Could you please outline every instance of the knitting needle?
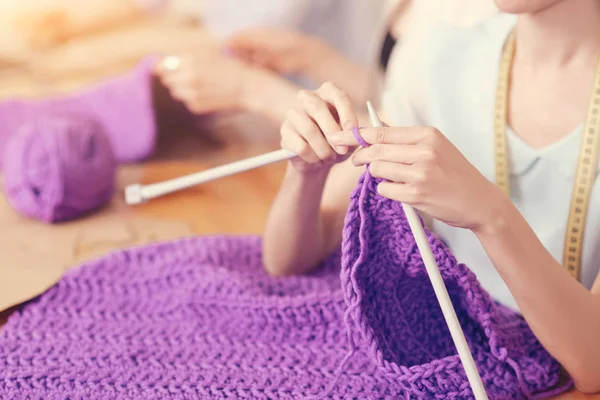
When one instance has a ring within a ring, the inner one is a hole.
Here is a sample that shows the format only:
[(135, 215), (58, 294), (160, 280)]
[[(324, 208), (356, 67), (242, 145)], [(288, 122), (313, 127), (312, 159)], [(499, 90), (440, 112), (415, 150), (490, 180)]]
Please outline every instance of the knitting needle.
[(147, 185), (135, 184), (127, 186), (125, 190), (125, 200), (128, 205), (139, 204), (150, 199), (158, 197), (187, 188), (221, 178), (256, 168), (277, 162), (290, 159), (297, 155), (291, 151), (284, 148), (279, 150), (252, 157), (213, 168), (200, 172), (191, 174), (165, 181)]
[[(460, 325), (455, 311), (443, 280), (417, 213), (412, 206), (402, 203), (402, 206), (405, 213), (425, 266), (444, 317), (464, 368), (476, 400), (487, 400), (488, 398), (480, 376), (465, 338), (464, 333)], [(371, 103), (367, 101), (367, 106), (372, 127), (382, 127), (383, 125)]]

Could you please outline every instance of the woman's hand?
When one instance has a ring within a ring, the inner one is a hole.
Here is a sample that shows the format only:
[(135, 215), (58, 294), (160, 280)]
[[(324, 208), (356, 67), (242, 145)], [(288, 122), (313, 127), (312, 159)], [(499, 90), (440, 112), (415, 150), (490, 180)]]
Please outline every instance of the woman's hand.
[(174, 98), (184, 103), (189, 110), (197, 114), (234, 110), (245, 108), (246, 99), (250, 97), (249, 92), (255, 78), (254, 69), (235, 59), (221, 54), (215, 51), (208, 54), (200, 54), (196, 55), (188, 54), (167, 57), (156, 67), (156, 73), (163, 84), (167, 87)]
[(295, 152), (298, 156), (290, 161), (295, 169), (302, 172), (322, 170), (326, 170), (335, 164), (347, 159), (350, 154), (349, 148), (356, 144), (333, 146), (328, 142), (328, 138), (332, 135), (358, 126), (358, 120), (349, 97), (332, 83), (326, 82), (316, 92), (302, 91), (298, 93), (296, 106), (289, 111), (286, 119), (281, 128), (281, 146)]
[[(387, 180), (378, 185), (377, 190), (382, 196), (411, 205), (429, 215), (452, 226), (470, 229), (475, 231), (488, 229), (496, 220), (499, 207), (504, 205), (505, 196), (498, 187), (477, 171), (448, 139), (434, 127), (412, 127), (408, 128), (385, 127), (361, 129), (361, 135), (371, 146), (358, 150), (351, 159), (356, 166), (369, 164), (372, 176)], [(358, 144), (352, 132), (346, 131), (329, 137), (329, 141), (335, 145), (354, 146)]]
[(232, 54), (248, 63), (269, 69), (279, 74), (305, 74), (307, 69), (316, 58), (320, 59), (327, 47), (319, 40), (301, 32), (288, 29), (266, 28), (256, 28), (242, 31), (233, 36), (227, 43), (227, 48)]

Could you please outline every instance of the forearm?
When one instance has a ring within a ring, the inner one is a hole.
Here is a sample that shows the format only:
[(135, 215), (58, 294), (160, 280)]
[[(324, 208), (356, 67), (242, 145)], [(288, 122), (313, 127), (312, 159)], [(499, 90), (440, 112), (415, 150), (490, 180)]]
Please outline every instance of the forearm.
[(271, 72), (253, 68), (249, 70), (244, 87), (242, 88), (241, 103), (241, 109), (260, 114), (270, 119), (277, 124), (281, 124), (284, 120), (288, 111), (295, 105), (297, 92), (300, 90), (285, 79)]
[(263, 262), (268, 272), (274, 275), (288, 275), (305, 273), (315, 268), (326, 255), (323, 227), (323, 222), (321, 218), (321, 200), (328, 172), (326, 171), (299, 173), (290, 164), (280, 190), (272, 206), (264, 234), (263, 251)]
[(306, 57), (307, 62), (302, 71), (304, 75), (313, 81), (319, 84), (328, 81), (332, 82), (341, 89), (346, 92), (355, 103), (361, 104), (368, 100), (366, 97), (369, 92), (369, 70), (353, 62), (335, 49), (316, 39), (311, 39), (310, 45), (313, 49), (306, 52), (311, 55)]
[(476, 233), (491, 260), (510, 289), (528, 323), (542, 344), (563, 366), (571, 375), (579, 389), (586, 392), (600, 392), (600, 303), (600, 298), (587, 290), (570, 276), (568, 272), (560, 265), (544, 247), (531, 228), (513, 205), (507, 202), (500, 210), (497, 221), (489, 228)]

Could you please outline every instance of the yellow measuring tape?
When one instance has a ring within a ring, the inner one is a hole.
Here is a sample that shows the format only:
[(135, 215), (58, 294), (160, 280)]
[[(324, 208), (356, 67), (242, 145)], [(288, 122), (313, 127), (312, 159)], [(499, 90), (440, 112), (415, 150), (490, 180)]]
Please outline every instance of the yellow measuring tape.
[[(563, 265), (575, 279), (579, 280), (582, 254), (583, 239), (590, 196), (596, 174), (600, 144), (600, 58), (595, 73), (592, 95), (585, 122), (574, 185), (572, 194), (565, 238), (563, 258)], [(510, 195), (508, 148), (506, 134), (509, 83), (510, 73), (515, 51), (515, 32), (513, 31), (508, 37), (502, 54), (496, 92), (494, 123), (495, 171), (496, 184), (506, 193)]]

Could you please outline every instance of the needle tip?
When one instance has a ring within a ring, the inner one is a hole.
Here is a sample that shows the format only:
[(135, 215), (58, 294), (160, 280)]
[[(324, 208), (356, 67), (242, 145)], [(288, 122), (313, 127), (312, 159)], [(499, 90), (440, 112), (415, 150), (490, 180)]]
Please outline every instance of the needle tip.
[(131, 205), (139, 204), (143, 202), (142, 189), (141, 191), (142, 187), (140, 184), (132, 184), (134, 185), (130, 185), (125, 188), (125, 200), (126, 204)]
[(383, 125), (375, 110), (375, 109), (370, 101), (367, 101), (367, 107), (370, 119), (370, 122), (373, 127), (379, 127), (383, 126)]

